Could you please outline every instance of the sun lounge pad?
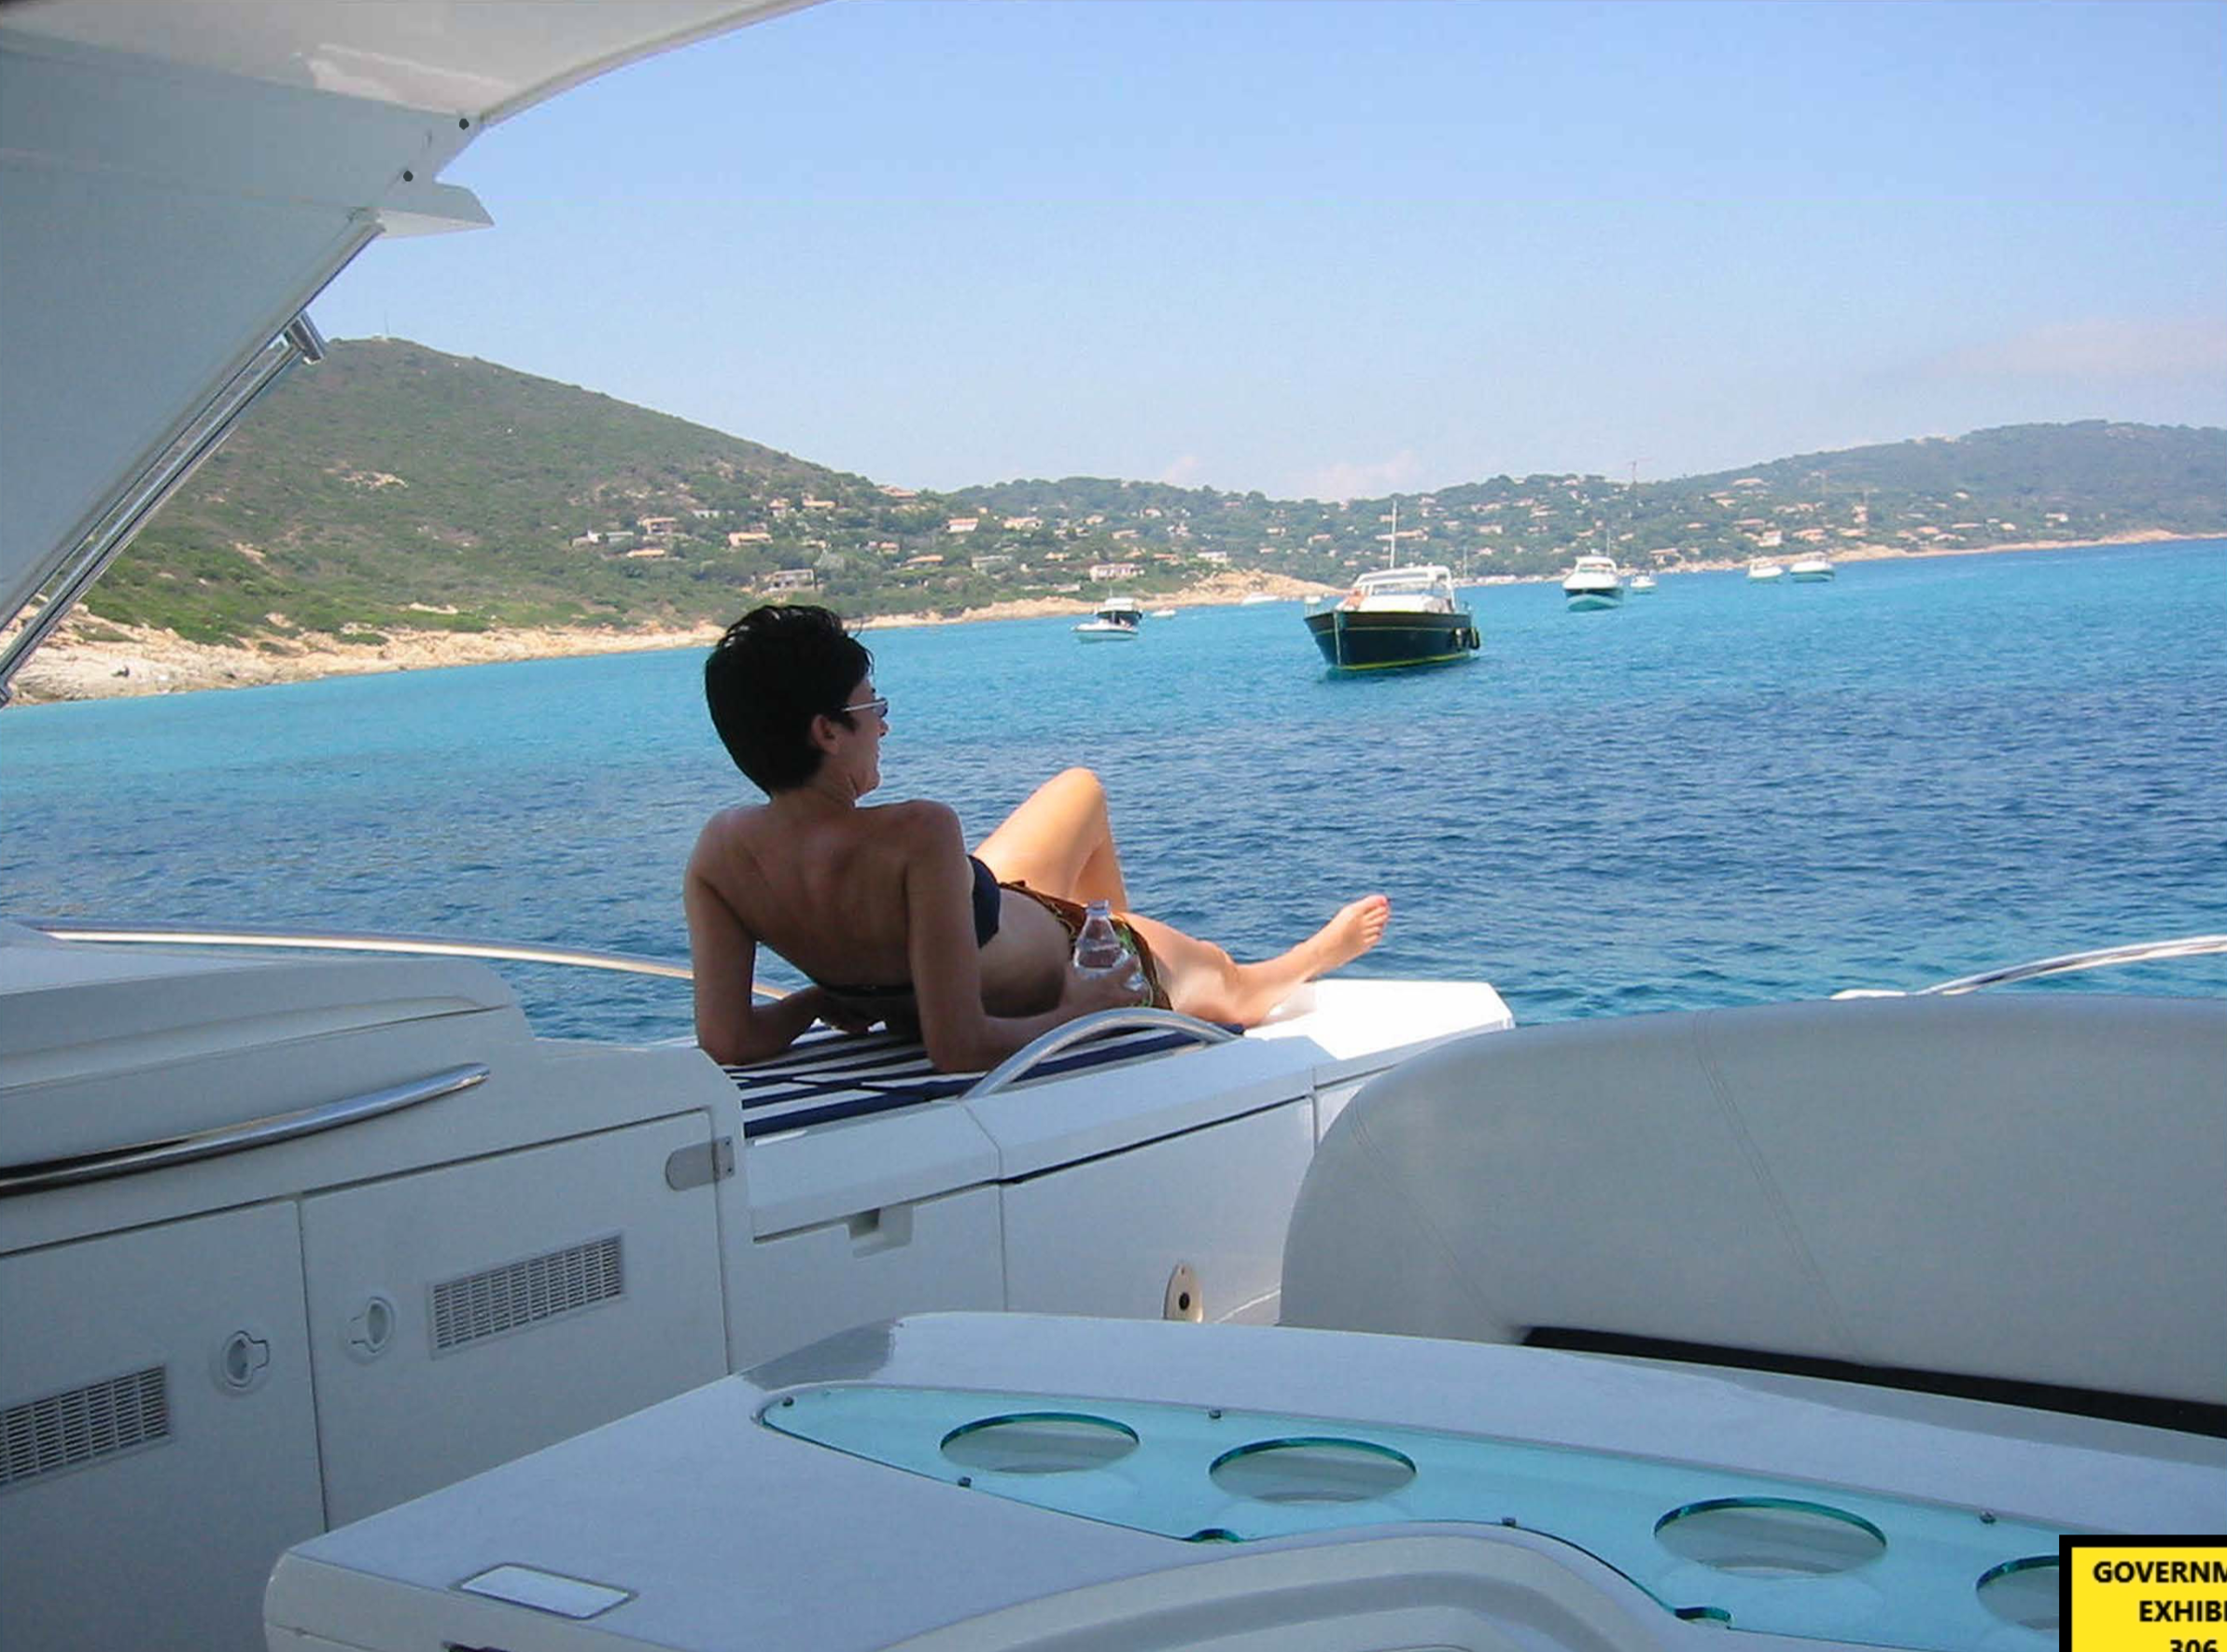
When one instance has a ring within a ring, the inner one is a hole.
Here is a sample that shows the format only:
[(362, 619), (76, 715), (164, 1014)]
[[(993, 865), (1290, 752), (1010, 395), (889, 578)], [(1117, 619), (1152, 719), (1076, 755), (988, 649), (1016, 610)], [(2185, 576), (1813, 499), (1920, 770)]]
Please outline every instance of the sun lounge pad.
[[(922, 1043), (884, 1032), (855, 1036), (829, 1035), (804, 1041), (791, 1053), (766, 1063), (723, 1068), (740, 1091), (746, 1139), (960, 1096), (979, 1083), (983, 1073), (948, 1074), (935, 1071)], [(1155, 1057), (1175, 1050), (1199, 1047), (1187, 1033), (1150, 1028), (1110, 1033), (1048, 1057), (1014, 1087), (1022, 1087), (1085, 1070)]]

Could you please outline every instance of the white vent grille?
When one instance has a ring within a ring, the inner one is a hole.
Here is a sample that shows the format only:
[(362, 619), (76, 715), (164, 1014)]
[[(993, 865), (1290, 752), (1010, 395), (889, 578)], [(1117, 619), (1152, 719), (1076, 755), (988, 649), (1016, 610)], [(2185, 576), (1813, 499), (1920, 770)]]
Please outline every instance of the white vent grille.
[(8, 1407), (0, 1414), (0, 1489), (10, 1488), (35, 1478), (89, 1464), (169, 1437), (170, 1430), (165, 1367), (158, 1366)]
[(433, 1352), (437, 1354), (587, 1309), (623, 1295), (623, 1276), (621, 1236), (615, 1235), (435, 1285), (432, 1292)]

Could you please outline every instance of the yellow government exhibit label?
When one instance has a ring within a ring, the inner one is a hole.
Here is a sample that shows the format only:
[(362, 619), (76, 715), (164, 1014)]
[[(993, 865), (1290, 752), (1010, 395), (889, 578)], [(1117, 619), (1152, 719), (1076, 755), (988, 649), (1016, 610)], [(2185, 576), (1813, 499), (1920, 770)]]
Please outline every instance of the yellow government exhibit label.
[(2068, 1598), (2067, 1644), (2071, 1652), (2227, 1652), (2227, 1535), (2129, 1538), (2064, 1537), (2062, 1573)]

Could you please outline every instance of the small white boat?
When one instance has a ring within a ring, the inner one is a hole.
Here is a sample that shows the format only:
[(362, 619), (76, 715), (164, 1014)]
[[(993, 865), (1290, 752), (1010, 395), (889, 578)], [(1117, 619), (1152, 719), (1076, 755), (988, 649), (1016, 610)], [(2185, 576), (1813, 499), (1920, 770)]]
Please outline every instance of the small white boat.
[(1151, 610), (1148, 617), (1156, 620), (1165, 620), (1176, 617), (1178, 610), (1172, 608), (1162, 608)]
[(1613, 558), (1603, 554), (1579, 555), (1562, 585), (1570, 612), (1605, 609), (1620, 607), (1626, 592), (1621, 576)]
[(1241, 599), (1240, 606), (1254, 606), (1273, 603), (1282, 599), (1270, 593), (1265, 592), (1254, 592), (1247, 595)]
[(1793, 562), (1787, 570), (1789, 579), (1796, 582), (1828, 582), (1835, 578), (1835, 569), (1830, 561), (1820, 555), (1809, 555)]
[(1653, 595), (1657, 589), (1657, 580), (1652, 574), (1642, 572), (1633, 575), (1627, 583), (1627, 589), (1633, 595)]
[(1073, 627), (1076, 637), (1085, 641), (1135, 640), (1141, 634), (1143, 612), (1140, 604), (1130, 597), (1110, 597), (1100, 603), (1090, 619)]
[(1752, 582), (1775, 582), (1785, 578), (1786, 570), (1780, 563), (1767, 559), (1758, 559), (1751, 562), (1747, 569), (1746, 578)]

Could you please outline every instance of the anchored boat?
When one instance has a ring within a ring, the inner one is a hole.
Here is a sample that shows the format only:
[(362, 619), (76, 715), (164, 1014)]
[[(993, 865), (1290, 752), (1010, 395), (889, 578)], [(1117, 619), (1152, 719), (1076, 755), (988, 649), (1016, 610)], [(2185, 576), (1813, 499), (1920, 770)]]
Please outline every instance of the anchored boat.
[(1099, 605), (1091, 618), (1073, 626), (1074, 635), (1082, 641), (1136, 640), (1141, 635), (1143, 613), (1142, 607), (1135, 599), (1128, 597), (1110, 597)]
[(1337, 603), (1308, 613), (1305, 622), (1327, 665), (1336, 671), (1355, 672), (1450, 663), (1470, 658), (1481, 644), (1472, 614), (1459, 605), (1449, 568), (1431, 565), (1392, 568), (1361, 575), (1351, 592)]
[(1585, 554), (1577, 557), (1562, 583), (1568, 612), (1603, 610), (1620, 607), (1624, 599), (1625, 589), (1620, 572), (1612, 557), (1600, 554)]

